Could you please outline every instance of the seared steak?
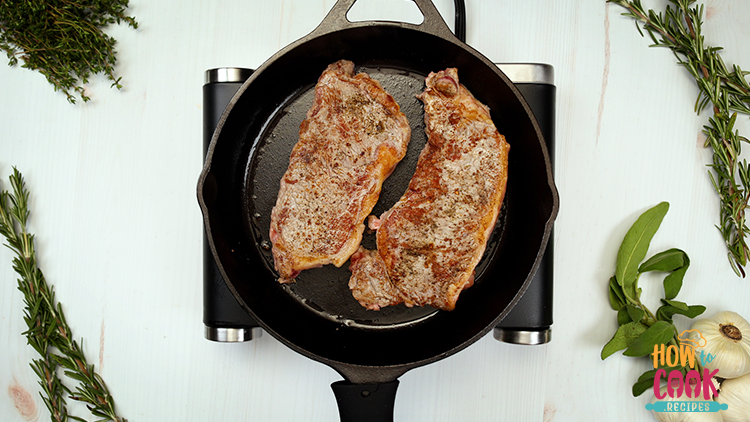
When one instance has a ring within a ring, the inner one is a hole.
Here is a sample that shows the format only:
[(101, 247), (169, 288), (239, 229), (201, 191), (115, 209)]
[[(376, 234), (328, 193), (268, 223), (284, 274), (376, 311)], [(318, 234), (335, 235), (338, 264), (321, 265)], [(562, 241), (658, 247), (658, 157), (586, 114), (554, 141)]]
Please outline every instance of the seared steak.
[(377, 251), (361, 250), (352, 257), (350, 287), (355, 298), (366, 308), (376, 310), (384, 306), (404, 303), (408, 306), (429, 306), (452, 311), (462, 290), (472, 285), (475, 267), (479, 263), (496, 222), (504, 197), (507, 179), (509, 145), (493, 124), (488, 108), (477, 100), (459, 81), (456, 69), (450, 68), (427, 76), (425, 91), (419, 96), (425, 106), (425, 119), (428, 142), (420, 155), (415, 173), (406, 192), (395, 205), (378, 219), (370, 218), (370, 227), (377, 230)]
[(317, 82), (313, 104), (300, 128), (298, 141), (292, 150), (289, 166), (280, 183), (280, 190), (271, 217), (270, 236), (273, 246), (272, 251), (280, 282), (291, 282), (303, 270), (331, 263), (339, 267), (354, 253), (361, 241), (365, 219), (377, 201), (384, 180), (405, 155), (411, 132), (406, 118), (393, 98), (374, 80), (364, 73), (354, 75), (354, 63), (343, 60), (328, 66)]

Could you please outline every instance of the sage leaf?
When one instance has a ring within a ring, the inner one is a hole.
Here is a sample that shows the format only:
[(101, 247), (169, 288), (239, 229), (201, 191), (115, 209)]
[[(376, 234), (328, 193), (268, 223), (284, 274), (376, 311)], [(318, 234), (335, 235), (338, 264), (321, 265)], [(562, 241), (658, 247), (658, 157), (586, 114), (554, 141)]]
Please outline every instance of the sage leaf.
[(643, 310), (632, 305), (626, 305), (626, 308), (627, 312), (632, 320), (633, 321), (640, 321), (644, 318), (646, 314)]
[(645, 356), (653, 352), (655, 345), (667, 343), (674, 335), (674, 325), (664, 321), (657, 321), (655, 323), (629, 344), (627, 350), (623, 353), (625, 356), (638, 357)]
[(630, 344), (645, 332), (649, 328), (640, 322), (631, 322), (620, 326), (612, 338), (603, 348), (601, 354), (602, 361), (617, 351), (628, 348)]
[(674, 248), (654, 255), (639, 267), (639, 273), (653, 271), (672, 272), (666, 276), (663, 283), (666, 299), (674, 299), (681, 289), (684, 276), (690, 264), (689, 256), (684, 251)]
[(651, 379), (637, 382), (633, 385), (632, 389), (632, 393), (635, 398), (639, 396), (653, 387), (654, 382), (653, 378)]
[(618, 251), (615, 276), (618, 282), (622, 286), (626, 296), (629, 293), (635, 294), (634, 286), (637, 279), (639, 265), (645, 257), (652, 239), (660, 225), (669, 208), (669, 202), (661, 202), (661, 203), (644, 212), (635, 222), (628, 231), (625, 236)]
[(614, 276), (610, 278), (609, 285), (609, 296), (610, 304), (613, 310), (618, 311), (623, 307), (626, 302), (622, 289), (617, 282)]
[(657, 309), (655, 316), (659, 321), (664, 321), (669, 323), (673, 323), (673, 318), (672, 320), (673, 315), (677, 313), (677, 309), (673, 307), (668, 305), (664, 305)]
[(643, 381), (649, 379), (653, 381), (657, 371), (657, 369), (653, 369), (645, 372), (639, 377), (638, 381)]
[(656, 316), (658, 320), (667, 322), (672, 323), (672, 319), (673, 315), (678, 314), (685, 316), (692, 319), (704, 313), (707, 307), (700, 305), (692, 305), (687, 307), (687, 310), (683, 309), (680, 309), (670, 305), (664, 305), (658, 309), (655, 316)]
[(685, 265), (686, 254), (680, 249), (673, 248), (656, 254), (650, 258), (639, 267), (639, 271), (642, 272), (657, 271), (670, 272)]
[(681, 289), (683, 282), (684, 276), (690, 264), (689, 260), (685, 254), (685, 263), (682, 267), (677, 269), (666, 277), (663, 282), (665, 295), (665, 299), (674, 299), (677, 295)]
[(687, 311), (685, 312), (680, 313), (680, 314), (692, 319), (704, 313), (706, 309), (706, 307), (702, 305), (692, 305), (690, 306), (689, 306)]
[(637, 382), (633, 385), (632, 389), (632, 393), (635, 398), (639, 396), (649, 389), (653, 387), (655, 374), (656, 374), (656, 369), (647, 371), (640, 376)]
[(663, 299), (662, 302), (668, 305), (670, 305), (678, 309), (683, 311), (687, 311), (689, 309), (687, 304), (684, 302), (673, 300), (667, 300)]
[(627, 307), (624, 306), (618, 311), (617, 316), (618, 326), (619, 326), (632, 322), (633, 320), (628, 312)]
[(609, 298), (610, 304), (613, 310), (619, 311), (623, 307), (623, 303), (612, 290), (610, 287), (609, 294)]

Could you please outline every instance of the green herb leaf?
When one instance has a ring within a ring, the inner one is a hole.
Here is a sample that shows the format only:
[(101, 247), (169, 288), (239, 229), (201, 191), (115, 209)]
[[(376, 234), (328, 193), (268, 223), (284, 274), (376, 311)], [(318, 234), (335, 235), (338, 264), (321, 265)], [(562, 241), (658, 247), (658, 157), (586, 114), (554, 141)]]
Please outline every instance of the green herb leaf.
[(664, 285), (665, 298), (670, 299), (675, 298), (681, 289), (683, 281), (684, 276), (687, 270), (689, 263), (687, 265), (681, 268), (676, 270), (671, 274), (665, 277), (663, 285)]
[(632, 321), (640, 321), (644, 318), (646, 314), (643, 310), (632, 305), (626, 305), (626, 309)]
[[(690, 262), (686, 253), (678, 249), (671, 249), (658, 253), (642, 263), (650, 243), (668, 209), (668, 204), (664, 202), (643, 213), (633, 225), (626, 235), (618, 252), (616, 275), (609, 280), (609, 296), (610, 304), (617, 312), (618, 329), (601, 351), (601, 360), (605, 359), (616, 352), (624, 349), (623, 355), (640, 358), (652, 354), (656, 346), (680, 343), (677, 330), (671, 319), (673, 315), (680, 314), (693, 318), (705, 311), (705, 307), (698, 305), (691, 306), (674, 299), (681, 287), (684, 276)], [(661, 300), (663, 304), (654, 315), (640, 300), (642, 290), (638, 285), (637, 281), (641, 274), (650, 271), (670, 272), (664, 280), (665, 298)], [(653, 387), (656, 370), (650, 370), (643, 373), (632, 387), (632, 394), (637, 397)], [(687, 369), (682, 367), (681, 372), (686, 373)]]
[(630, 315), (626, 306), (624, 306), (618, 311), (617, 316), (618, 327), (619, 326), (629, 323), (634, 321), (633, 320)]
[(673, 323), (673, 318), (672, 320), (673, 315), (677, 313), (677, 309), (673, 307), (668, 305), (664, 305), (657, 309), (655, 316), (660, 321), (664, 321), (669, 323)]
[(673, 315), (678, 314), (685, 316), (692, 319), (704, 313), (707, 307), (700, 305), (694, 305), (688, 306), (686, 310), (684, 309), (680, 309), (670, 305), (664, 305), (659, 308), (656, 313), (657, 320), (665, 321), (671, 323)]
[(129, 0), (109, 0), (97, 1), (37, 0), (33, 1), (0, 1), (0, 51), (5, 52), (9, 59), (9, 65), (13, 66), (22, 60), (22, 67), (37, 71), (44, 75), (55, 91), (62, 90), (70, 103), (75, 103), (77, 94), (86, 102), (90, 99), (85, 94), (84, 86), (92, 74), (103, 74), (112, 82), (112, 86), (121, 89), (120, 78), (114, 75), (114, 67), (116, 62), (115, 39), (101, 30), (108, 25), (124, 22), (133, 28), (138, 28), (134, 18), (124, 15)]
[(640, 0), (607, 0), (622, 6), (627, 11), (624, 15), (635, 19), (638, 31), (643, 37), (642, 25), (653, 41), (652, 46), (667, 47), (695, 80), (699, 93), (695, 103), (695, 112), (700, 113), (708, 107), (713, 113), (703, 131), (706, 136), (705, 146), (713, 149), (713, 157), (708, 174), (711, 182), (720, 199), (719, 222), (716, 226), (723, 236), (728, 253), (729, 263), (738, 276), (745, 277), (744, 267), (747, 263), (750, 252), (747, 238), (750, 233), (746, 218), (750, 213), (750, 179), (747, 160), (741, 160), (741, 144), (747, 138), (740, 135), (734, 128), (738, 113), (750, 114), (750, 84), (745, 77), (749, 74), (733, 64), (731, 73), (720, 55), (721, 47), (705, 46), (702, 28), (704, 12), (703, 4), (690, 8), (694, 0), (670, 0), (665, 13), (644, 9)]
[[(46, 281), (35, 260), (34, 236), (27, 231), (27, 220), (30, 213), (28, 207), (28, 193), (21, 173), (14, 167), (14, 174), (9, 177), (14, 192), (0, 194), (0, 233), (5, 237), (7, 246), (17, 254), (13, 261), (13, 268), (19, 275), (18, 288), (24, 295), (25, 304), (24, 319), (29, 329), (25, 333), (27, 341), (41, 357), (32, 361), (32, 368), (39, 378), (42, 399), (55, 421), (74, 420), (84, 420), (67, 414), (66, 396), (85, 402), (92, 414), (108, 421), (127, 422), (115, 413), (114, 400), (99, 374), (94, 371), (94, 366), (87, 363), (82, 347), (72, 339), (70, 327), (66, 321), (61, 304), (55, 301), (54, 290)], [(58, 375), (58, 368), (68, 377), (79, 382), (73, 395), (70, 389), (63, 384)]]
[(681, 315), (685, 316), (692, 319), (704, 313), (706, 309), (706, 307), (702, 305), (692, 305), (688, 307), (688, 311), (686, 312), (681, 313)]
[(674, 325), (664, 321), (657, 321), (655, 323), (629, 344), (627, 350), (622, 353), (626, 356), (637, 357), (645, 356), (653, 352), (655, 345), (667, 343), (675, 334)]
[(642, 381), (650, 379), (651, 379), (652, 381), (655, 376), (657, 371), (656, 369), (652, 369), (645, 372), (638, 378), (638, 381)]
[(689, 308), (687, 304), (684, 302), (674, 300), (670, 300), (662, 299), (662, 303), (664, 303), (668, 305), (670, 305), (675, 308), (682, 311), (688, 311)]
[(672, 272), (666, 276), (663, 283), (666, 299), (674, 299), (681, 289), (684, 276), (690, 264), (689, 258), (685, 252), (679, 249), (673, 248), (655, 255), (641, 265), (638, 270), (642, 273), (652, 271)]
[(630, 344), (645, 332), (647, 331), (648, 327), (639, 322), (631, 322), (620, 326), (611, 340), (603, 347), (601, 354), (602, 361), (617, 351), (628, 348)]
[(626, 302), (626, 300), (622, 291), (622, 287), (618, 285), (618, 284), (614, 276), (610, 278), (609, 285), (609, 296), (610, 304), (613, 310), (618, 311), (623, 307)]
[(682, 250), (674, 248), (656, 254), (650, 258), (639, 267), (639, 272), (659, 271), (666, 272), (670, 272), (685, 265), (685, 260), (687, 256)]
[(656, 369), (647, 371), (640, 376), (637, 382), (633, 385), (632, 389), (632, 393), (635, 398), (639, 396), (649, 389), (653, 387)]
[(663, 202), (644, 212), (631, 227), (625, 236), (618, 252), (615, 278), (622, 287), (626, 297), (630, 292), (632, 297), (635, 295), (635, 284), (637, 279), (639, 264), (644, 258), (647, 252), (652, 239), (668, 210), (669, 206), (668, 202)]

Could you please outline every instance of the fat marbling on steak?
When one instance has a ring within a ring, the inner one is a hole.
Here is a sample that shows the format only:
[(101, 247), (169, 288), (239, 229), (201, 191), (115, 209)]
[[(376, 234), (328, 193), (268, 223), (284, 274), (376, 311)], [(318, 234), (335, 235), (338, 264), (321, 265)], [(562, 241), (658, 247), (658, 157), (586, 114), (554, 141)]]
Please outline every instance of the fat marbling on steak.
[(349, 286), (354, 296), (364, 307), (374, 310), (401, 303), (411, 306), (429, 305), (444, 310), (453, 310), (461, 291), (473, 284), (475, 267), (479, 263), (495, 225), (504, 198), (508, 172), (509, 145), (493, 124), (488, 108), (477, 100), (459, 81), (456, 68), (429, 74), (426, 80), (426, 90), (419, 96), (425, 107), (425, 119), (428, 142), (420, 154), (415, 172), (407, 190), (397, 203), (379, 218), (370, 217), (370, 227), (377, 230), (377, 251), (368, 251), (361, 247), (352, 257), (350, 268), (352, 275)]
[(339, 268), (354, 253), (361, 241), (365, 219), (377, 202), (383, 182), (405, 155), (411, 133), (409, 124), (396, 101), (382, 88), (381, 84), (364, 73), (355, 74), (353, 62), (342, 60), (328, 66), (316, 83), (313, 103), (300, 127), (298, 140), (291, 153), (289, 165), (281, 180), (277, 201), (271, 213), (270, 237), (275, 266), (282, 283), (293, 281), (300, 271), (332, 263)]

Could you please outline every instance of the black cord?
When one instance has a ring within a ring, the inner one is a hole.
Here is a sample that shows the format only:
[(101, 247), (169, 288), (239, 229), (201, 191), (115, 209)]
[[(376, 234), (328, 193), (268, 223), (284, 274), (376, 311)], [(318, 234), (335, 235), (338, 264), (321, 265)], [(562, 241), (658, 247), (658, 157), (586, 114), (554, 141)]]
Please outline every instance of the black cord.
[(466, 16), (464, 0), (454, 0), (455, 10), (455, 29), (454, 31), (457, 38), (461, 41), (465, 43), (466, 41)]

